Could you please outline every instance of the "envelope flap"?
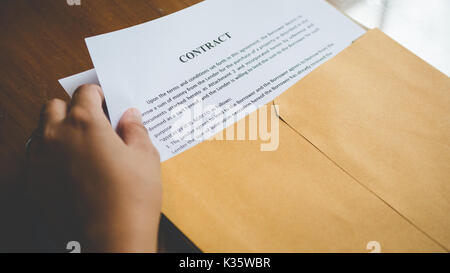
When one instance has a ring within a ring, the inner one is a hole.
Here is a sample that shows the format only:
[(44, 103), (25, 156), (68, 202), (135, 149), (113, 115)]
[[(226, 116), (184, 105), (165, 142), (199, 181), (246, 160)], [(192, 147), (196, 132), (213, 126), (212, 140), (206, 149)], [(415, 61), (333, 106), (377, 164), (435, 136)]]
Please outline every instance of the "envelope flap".
[(450, 81), (448, 77), (438, 71), (398, 44), (379, 30), (375, 29), (370, 31), (337, 56), (314, 71), (276, 99), (275, 104), (279, 105), (280, 117), (343, 169), (423, 231), (446, 248), (450, 248)]

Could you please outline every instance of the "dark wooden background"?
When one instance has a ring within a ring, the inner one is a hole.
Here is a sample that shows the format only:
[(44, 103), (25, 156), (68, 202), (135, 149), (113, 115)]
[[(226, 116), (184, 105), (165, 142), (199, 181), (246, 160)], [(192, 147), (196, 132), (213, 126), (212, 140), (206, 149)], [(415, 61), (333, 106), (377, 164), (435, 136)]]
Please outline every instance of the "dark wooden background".
[[(24, 144), (37, 125), (41, 107), (49, 98), (69, 99), (57, 80), (83, 71), (93, 67), (83, 38), (124, 28), (148, 21), (177, 11), (201, 1), (199, 0), (81, 0), (81, 6), (69, 6), (66, 0), (2, 0), (0, 4), (0, 174), (0, 252), (19, 252), (41, 250), (32, 239), (32, 226), (28, 215), (29, 209), (26, 198), (22, 194), (26, 176)], [(170, 252), (199, 251), (163, 216), (160, 232), (160, 250)], [(33, 221), (39, 221), (39, 214), (35, 217)]]

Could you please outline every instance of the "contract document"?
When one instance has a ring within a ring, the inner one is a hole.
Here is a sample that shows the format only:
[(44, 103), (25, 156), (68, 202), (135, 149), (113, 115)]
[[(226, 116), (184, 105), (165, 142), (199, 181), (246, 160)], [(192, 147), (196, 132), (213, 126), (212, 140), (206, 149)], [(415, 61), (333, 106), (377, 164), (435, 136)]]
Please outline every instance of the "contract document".
[[(148, 130), (151, 139), (164, 161), (184, 151), (209, 138), (272, 100), (319, 66), (340, 52), (366, 32), (326, 2), (321, 0), (207, 0), (191, 7), (162, 18), (126, 29), (85, 39), (100, 83), (104, 91), (112, 125), (116, 127), (122, 115), (128, 108), (137, 108), (142, 112), (144, 124)], [(68, 78), (62, 81), (63, 86), (71, 85), (72, 91), (78, 80)], [(84, 78), (93, 81), (94, 70), (79, 78), (79, 85)]]

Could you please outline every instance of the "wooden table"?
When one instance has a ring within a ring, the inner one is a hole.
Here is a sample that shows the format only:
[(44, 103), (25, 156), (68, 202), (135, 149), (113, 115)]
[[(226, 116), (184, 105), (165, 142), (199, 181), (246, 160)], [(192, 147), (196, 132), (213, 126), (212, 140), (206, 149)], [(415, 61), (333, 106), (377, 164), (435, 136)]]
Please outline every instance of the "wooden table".
[[(55, 97), (68, 100), (68, 97), (57, 80), (93, 67), (83, 38), (121, 29), (145, 22), (177, 11), (199, 2), (198, 0), (81, 0), (81, 5), (69, 5), (67, 0), (2, 0), (0, 12), (0, 29), (1, 33), (0, 46), (0, 218), (0, 252), (35, 250), (37, 246), (31, 246), (30, 227), (25, 224), (27, 219), (27, 201), (22, 197), (21, 192), (25, 177), (24, 162), (25, 164), (24, 144), (37, 124), (41, 107), (47, 100)], [(196, 251), (166, 218), (162, 219), (160, 239), (163, 243), (162, 248), (167, 251)]]

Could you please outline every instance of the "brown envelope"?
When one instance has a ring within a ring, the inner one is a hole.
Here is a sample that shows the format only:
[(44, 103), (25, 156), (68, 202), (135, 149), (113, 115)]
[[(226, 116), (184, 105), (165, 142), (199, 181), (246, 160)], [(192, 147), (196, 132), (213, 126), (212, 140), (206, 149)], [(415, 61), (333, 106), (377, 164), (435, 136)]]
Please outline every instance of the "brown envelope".
[(365, 248), (370, 241), (380, 242), (382, 252), (414, 251), (437, 252), (446, 251), (442, 247), (388, 205), (359, 182), (354, 179), (284, 123), (280, 123), (280, 147), (274, 152), (260, 152), (260, 141), (207, 141), (163, 163), (163, 181), (164, 193), (163, 212), (202, 250), (208, 252), (370, 252)]
[(450, 249), (450, 79), (395, 42), (379, 30), (371, 30), (340, 54), (310, 74), (276, 99), (275, 103), (279, 105), (281, 118), (363, 186), (411, 224), (447, 251)]

